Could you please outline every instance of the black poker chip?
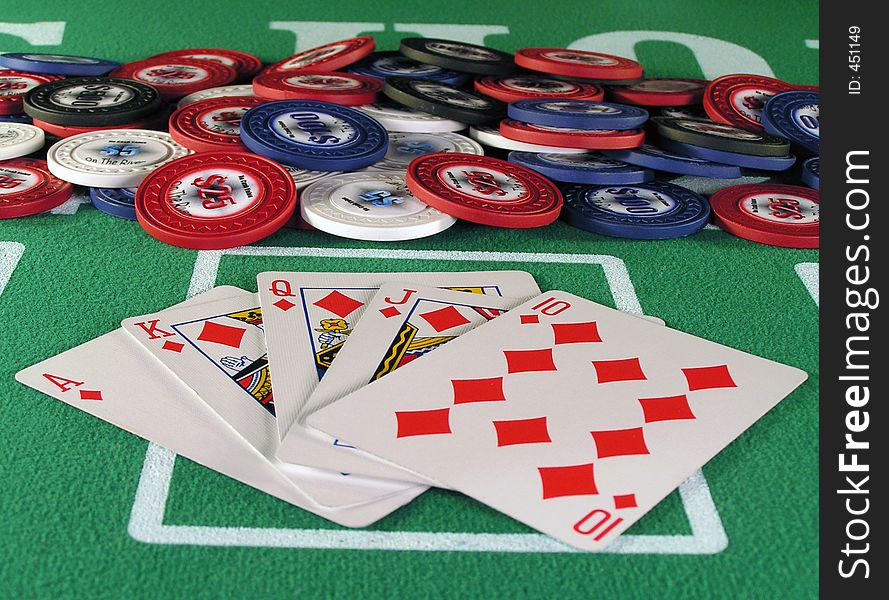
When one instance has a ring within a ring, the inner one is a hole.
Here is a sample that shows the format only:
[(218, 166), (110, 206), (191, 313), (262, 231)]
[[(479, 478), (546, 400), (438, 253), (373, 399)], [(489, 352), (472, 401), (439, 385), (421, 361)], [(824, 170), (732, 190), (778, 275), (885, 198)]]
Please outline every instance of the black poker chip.
[(655, 125), (660, 136), (674, 141), (710, 149), (759, 156), (772, 156), (783, 157), (789, 155), (790, 145), (787, 140), (763, 133), (739, 128), (732, 125), (709, 121), (663, 117), (655, 117), (650, 119)]
[(517, 71), (513, 55), (483, 46), (456, 41), (432, 38), (405, 38), (401, 40), (399, 50), (403, 55), (416, 61), (462, 72), (483, 75), (507, 75)]
[(69, 126), (113, 126), (135, 122), (158, 112), (163, 104), (158, 91), (150, 85), (127, 79), (104, 77), (77, 77), (55, 81), (35, 87), (27, 93), (24, 99), (24, 112), (33, 118), (48, 123)]
[(506, 113), (506, 104), (497, 100), (480, 95), (452, 86), (436, 82), (405, 77), (390, 77), (385, 82), (383, 93), (392, 100), (406, 106), (445, 118), (475, 125), (479, 125), (502, 119)]

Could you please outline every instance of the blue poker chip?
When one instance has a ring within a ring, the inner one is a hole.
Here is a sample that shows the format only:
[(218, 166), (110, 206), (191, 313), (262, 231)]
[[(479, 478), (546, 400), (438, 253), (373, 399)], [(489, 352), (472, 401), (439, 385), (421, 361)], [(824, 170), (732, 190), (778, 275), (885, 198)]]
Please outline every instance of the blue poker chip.
[(90, 57), (54, 54), (32, 53), (5, 53), (0, 55), (0, 66), (15, 70), (34, 73), (50, 74), (70, 76), (102, 76), (117, 68), (121, 63), (114, 61)]
[(776, 94), (767, 100), (763, 107), (761, 117), (764, 130), (768, 133), (788, 140), (797, 147), (809, 154), (818, 154), (820, 134), (819, 121), (819, 93), (811, 91), (794, 90)]
[(615, 103), (584, 100), (529, 99), (513, 102), (508, 105), (508, 117), (523, 122), (546, 126), (590, 130), (626, 130), (639, 128), (648, 120), (649, 114), (646, 110), (638, 107)]
[(615, 237), (652, 240), (684, 237), (699, 231), (707, 224), (710, 214), (710, 205), (704, 197), (686, 188), (666, 182), (653, 181), (641, 184), (617, 186), (594, 186), (572, 185), (563, 188), (564, 207), (563, 218), (572, 226), (599, 234)]
[(801, 177), (802, 182), (807, 186), (817, 190), (819, 189), (820, 179), (820, 157), (812, 157), (803, 162), (802, 166)]
[(604, 155), (623, 162), (639, 166), (666, 172), (694, 176), (725, 179), (732, 179), (741, 177), (741, 169), (737, 166), (718, 163), (673, 153), (648, 144), (645, 144), (639, 148), (624, 150), (613, 150), (603, 151)]
[(389, 77), (396, 76), (430, 80), (450, 85), (459, 86), (465, 83), (469, 78), (469, 74), (450, 70), (438, 66), (422, 63), (411, 59), (398, 52), (391, 51), (387, 52), (376, 52), (359, 62), (347, 68), (347, 72), (358, 74), (384, 80)]
[(106, 214), (116, 217), (128, 220), (136, 220), (135, 198), (136, 188), (90, 188), (90, 196), (92, 203), (97, 209)]
[(17, 123), (32, 124), (33, 120), (29, 115), (25, 114), (13, 114), (11, 115), (0, 115), (0, 122), (12, 122)]
[(663, 137), (660, 142), (664, 149), (681, 155), (740, 167), (773, 171), (785, 171), (795, 164), (796, 157), (789, 154), (785, 156), (759, 156), (706, 148), (672, 140)]
[(245, 112), (240, 121), (240, 137), (245, 146), (255, 153), (286, 165), (314, 171), (354, 171), (371, 165), (383, 159), (388, 149), (389, 136), (381, 124), (366, 114), (345, 106), (318, 101), (283, 100), (261, 104)]
[(588, 153), (566, 154), (538, 153), (514, 151), (507, 156), (509, 161), (536, 171), (552, 180), (562, 182), (599, 185), (644, 183), (654, 179), (654, 172), (648, 169), (638, 167), (607, 157), (595, 152)]

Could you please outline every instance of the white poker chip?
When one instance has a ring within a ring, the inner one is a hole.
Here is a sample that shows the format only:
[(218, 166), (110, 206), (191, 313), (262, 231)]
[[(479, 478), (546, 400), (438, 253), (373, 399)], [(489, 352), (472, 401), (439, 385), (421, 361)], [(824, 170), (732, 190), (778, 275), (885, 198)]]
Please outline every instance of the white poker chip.
[(454, 225), (457, 219), (427, 205), (413, 196), (408, 188), (402, 175), (394, 173), (348, 173), (321, 179), (310, 185), (304, 190), (300, 199), (300, 209), (303, 220), (317, 229), (345, 238), (374, 241), (397, 241), (421, 238), (436, 234)]
[(296, 186), (298, 192), (312, 183), (320, 179), (328, 176), (340, 174), (342, 172), (336, 172), (314, 171), (299, 168), (282, 164), (280, 165), (290, 174)]
[(242, 85), (234, 85), (215, 87), (195, 92), (184, 97), (179, 100), (177, 106), (179, 108), (192, 103), (210, 98), (225, 97), (254, 96), (253, 88), (251, 84), (246, 84)]
[(27, 155), (41, 149), (45, 142), (45, 135), (42, 129), (32, 125), (12, 122), (1, 122), (0, 127), (0, 160), (6, 160)]
[(475, 141), (462, 135), (454, 133), (390, 133), (387, 153), (382, 160), (364, 169), (368, 171), (381, 171), (405, 173), (410, 162), (420, 156), (433, 153), (439, 153), (454, 152), (477, 155), (484, 155), (483, 147)]
[(540, 153), (559, 154), (574, 154), (587, 152), (587, 150), (575, 148), (565, 148), (532, 144), (510, 139), (502, 135), (497, 128), (485, 125), (471, 126), (469, 132), (469, 136), (473, 139), (485, 145), (506, 150), (520, 151)]
[(135, 187), (153, 170), (173, 160), (189, 155), (191, 151), (176, 143), (169, 134), (157, 131), (137, 129), (110, 129), (70, 136), (56, 143), (48, 150), (46, 158), (50, 172), (62, 180), (85, 186), (114, 188)]
[(466, 124), (458, 121), (447, 119), (425, 112), (416, 110), (391, 102), (384, 102), (358, 106), (354, 107), (375, 119), (388, 131), (393, 132), (424, 133), (441, 133), (461, 131), (466, 128)]

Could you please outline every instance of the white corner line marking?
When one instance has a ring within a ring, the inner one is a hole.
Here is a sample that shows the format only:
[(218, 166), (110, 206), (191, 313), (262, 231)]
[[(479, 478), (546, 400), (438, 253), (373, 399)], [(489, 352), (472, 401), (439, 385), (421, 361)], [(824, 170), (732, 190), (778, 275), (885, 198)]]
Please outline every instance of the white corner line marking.
[(25, 246), (18, 242), (2, 241), (0, 244), (0, 294), (1, 296), (21, 258), (25, 250)]
[(820, 307), (819, 272), (819, 263), (800, 263), (795, 266), (795, 271), (803, 283), (816, 305)]
[[(128, 532), (135, 540), (155, 544), (367, 550), (538, 553), (573, 553), (574, 549), (542, 534), (500, 534), (376, 531), (325, 529), (286, 529), (167, 525), (163, 523), (175, 462), (176, 454), (152, 443), (148, 446), (128, 526)], [(214, 287), (222, 255), (249, 256), (390, 259), (403, 260), (515, 262), (598, 265), (602, 268), (618, 309), (639, 314), (643, 313), (624, 262), (615, 256), (545, 253), (352, 249), (247, 246), (224, 251), (202, 251), (198, 253), (188, 293), (189, 297)], [(677, 488), (691, 531), (691, 535), (623, 535), (601, 552), (612, 554), (716, 554), (728, 547), (728, 539), (703, 473), (699, 469)]]

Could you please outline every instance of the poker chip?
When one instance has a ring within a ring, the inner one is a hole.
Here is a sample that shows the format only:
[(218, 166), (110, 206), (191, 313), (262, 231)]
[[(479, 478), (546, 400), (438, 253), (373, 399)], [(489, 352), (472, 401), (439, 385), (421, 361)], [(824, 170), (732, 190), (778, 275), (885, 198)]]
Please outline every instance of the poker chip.
[(0, 122), (22, 123), (27, 124), (31, 124), (33, 121), (31, 117), (23, 113), (18, 114), (4, 115), (0, 115)]
[(410, 108), (391, 101), (386, 101), (356, 107), (356, 109), (378, 121), (388, 132), (433, 133), (457, 132), (466, 128), (464, 123)]
[(278, 100), (313, 100), (346, 105), (357, 105), (370, 104), (376, 101), (377, 95), (382, 88), (382, 83), (379, 79), (355, 74), (339, 73), (266, 72), (253, 79), (254, 93), (259, 97)]
[(506, 75), (515, 71), (515, 63), (512, 55), (488, 47), (456, 41), (432, 38), (403, 38), (400, 42), (399, 51), (405, 56), (417, 61), (456, 71), (481, 75)]
[(514, 140), (505, 137), (500, 133), (499, 128), (486, 125), (481, 125), (469, 128), (469, 137), (486, 146), (502, 150), (517, 151), (535, 153), (547, 153), (572, 154), (585, 153), (585, 150), (578, 148), (564, 148), (527, 143)]
[(482, 124), (501, 119), (506, 114), (506, 106), (499, 101), (436, 82), (400, 77), (393, 77), (386, 80), (382, 92), (392, 100), (414, 109), (434, 114), (444, 118), (471, 124)]
[(322, 178), (340, 174), (339, 172), (310, 171), (311, 170), (301, 169), (287, 165), (281, 165), (290, 175), (296, 186), (297, 191), (302, 190), (310, 184)]
[(161, 95), (152, 86), (126, 79), (103, 77), (83, 77), (55, 81), (41, 85), (29, 92), (24, 101), (24, 111), (34, 118), (55, 125), (92, 127), (120, 125), (140, 121), (158, 113), (162, 107)]
[(734, 125), (738, 127), (755, 131), (762, 131), (762, 110), (765, 102), (775, 94), (796, 89), (795, 86), (773, 78), (758, 75), (740, 74), (732, 74), (715, 79), (708, 84), (703, 99), (703, 106), (708, 116), (715, 122)]
[(564, 81), (601, 85), (605, 85), (609, 87), (623, 86), (638, 85), (645, 80), (641, 77), (625, 80), (603, 79), (593, 79), (578, 77), (573, 77), (556, 74), (550, 74), (551, 77)]
[(533, 75), (508, 75), (506, 76), (489, 76), (476, 79), (474, 83), (475, 89), (480, 93), (504, 102), (513, 102), (521, 100), (541, 99), (560, 100), (587, 100), (596, 101), (604, 99), (604, 89), (600, 86), (592, 84), (576, 83)]
[(667, 139), (661, 141), (664, 148), (677, 154), (699, 159), (741, 167), (774, 171), (784, 171), (795, 165), (796, 157), (791, 154), (783, 156), (760, 156), (719, 150), (682, 143)]
[(510, 162), (487, 157), (458, 153), (444, 153), (421, 156), (409, 164), (406, 177), (407, 186), (417, 198), (449, 215), (479, 224), (512, 228), (529, 228), (548, 225), (557, 219), (562, 206), (562, 195), (553, 183), (535, 171)]
[(240, 136), (240, 123), (243, 116), (250, 108), (266, 102), (258, 97), (225, 97), (211, 98), (191, 103), (175, 111), (169, 119), (169, 133), (176, 142), (189, 149), (199, 152), (226, 151), (246, 151)]
[(154, 86), (165, 100), (172, 101), (201, 90), (231, 84), (237, 77), (237, 73), (233, 67), (217, 62), (207, 60), (183, 58), (150, 58), (122, 65), (111, 72), (111, 77), (135, 80)]
[(643, 71), (642, 65), (636, 61), (612, 55), (585, 51), (554, 48), (524, 48), (516, 51), (515, 62), (518, 66), (534, 71), (570, 77), (597, 80), (615, 80), (622, 81), (635, 80), (642, 77)]
[(366, 57), (375, 49), (375, 39), (367, 35), (341, 40), (303, 51), (273, 64), (267, 68), (265, 72), (275, 72), (301, 70), (310, 70), (316, 72), (334, 71), (348, 66)]
[(818, 190), (820, 183), (820, 157), (812, 157), (803, 162), (802, 166), (801, 177), (802, 182), (809, 187)]
[(776, 94), (766, 101), (761, 114), (763, 128), (769, 134), (786, 139), (809, 154), (818, 154), (820, 134), (819, 121), (819, 94), (815, 92), (795, 90)]
[(510, 139), (533, 144), (594, 150), (611, 149), (621, 149), (637, 147), (643, 143), (645, 136), (644, 132), (638, 129), (624, 130), (587, 130), (571, 128), (563, 128), (525, 123), (511, 119), (507, 119), (500, 122), (500, 133)]
[(638, 84), (609, 88), (608, 94), (611, 99), (633, 105), (667, 107), (695, 105), (701, 104), (704, 91), (708, 83), (706, 80), (677, 78), (647, 78)]
[(661, 137), (686, 144), (717, 150), (761, 156), (771, 156), (786, 157), (790, 149), (789, 143), (782, 139), (760, 132), (756, 132), (725, 124), (687, 119), (676, 119), (664, 117), (654, 117), (652, 121)]
[(660, 116), (672, 118), (711, 121), (702, 106), (694, 105), (696, 106), (674, 106), (662, 107), (660, 110)]
[(418, 157), (426, 154), (451, 152), (480, 155), (484, 154), (482, 147), (476, 141), (455, 133), (428, 134), (424, 133), (390, 133), (388, 149), (384, 159), (366, 168), (370, 171), (394, 171), (404, 173), (411, 161)]
[(647, 110), (622, 104), (583, 100), (557, 100), (538, 99), (516, 101), (508, 105), (508, 116), (513, 119), (528, 123), (554, 127), (593, 130), (615, 129), (620, 130), (636, 129), (644, 125), (649, 116)]
[(468, 74), (446, 69), (435, 65), (418, 62), (407, 57), (398, 52), (375, 52), (358, 63), (352, 65), (346, 69), (347, 72), (384, 80), (389, 77), (398, 76), (430, 80), (456, 86), (464, 84), (469, 78)]
[(238, 80), (248, 80), (255, 76), (262, 68), (262, 63), (260, 59), (250, 54), (234, 50), (214, 48), (195, 48), (167, 51), (151, 56), (150, 59), (170, 59), (177, 60), (181, 58), (203, 60), (217, 62), (232, 68), (236, 71)]
[(255, 97), (252, 84), (242, 84), (238, 85), (222, 86), (199, 91), (185, 96), (178, 101), (177, 108), (202, 100), (213, 98), (226, 97)]
[(251, 151), (284, 164), (315, 171), (354, 171), (371, 165), (384, 158), (388, 147), (388, 133), (378, 122), (363, 113), (351, 108), (330, 103), (301, 100), (270, 101), (250, 109), (242, 117), (240, 135), (245, 146)]
[(136, 188), (90, 188), (90, 198), (94, 207), (100, 211), (111, 216), (127, 220), (136, 220), (135, 200)]
[(819, 248), (819, 219), (820, 205), (818, 192), (809, 188), (777, 184), (746, 184), (725, 188), (716, 192), (710, 199), (715, 221), (721, 228), (738, 237), (763, 244), (791, 248)]
[(17, 158), (0, 163), (0, 219), (16, 218), (38, 214), (58, 207), (70, 198), (74, 189), (72, 185), (52, 175), (49, 170), (45, 161), (27, 158)]
[(33, 120), (34, 125), (39, 127), (49, 134), (60, 138), (64, 138), (84, 133), (89, 133), (100, 130), (111, 129), (166, 129), (169, 112), (167, 109), (163, 108), (156, 113), (143, 120), (123, 124), (91, 126), (61, 125), (45, 122), (38, 119)]
[[(666, 172), (701, 177), (728, 179), (741, 178), (741, 172), (740, 167), (687, 156), (680, 153), (675, 153), (649, 144), (645, 144), (638, 148), (626, 150), (617, 150), (603, 151), (604, 155), (630, 164)], [(665, 144), (670, 140), (665, 140), (661, 143)]]
[(28, 111), (24, 106), (24, 99), (30, 90), (47, 83), (59, 80), (60, 76), (28, 73), (6, 70), (1, 70), (0, 75), (0, 115), (13, 115)]
[(518, 152), (509, 152), (508, 160), (522, 166), (536, 171), (552, 180), (561, 182), (600, 185), (643, 183), (654, 179), (654, 172), (648, 169), (638, 167), (597, 153), (561, 154)]
[(337, 236), (361, 240), (386, 241), (397, 241), (421, 238), (436, 234), (450, 227), (456, 222), (455, 218), (422, 202), (411, 191), (405, 183), (403, 175), (394, 173), (351, 173), (327, 177), (310, 185), (304, 190), (300, 204), (300, 213), (304, 221), (315, 228)]
[(111, 129), (71, 136), (54, 144), (47, 152), (47, 161), (50, 172), (61, 179), (73, 183), (90, 187), (108, 187), (112, 188), (135, 187), (150, 173), (164, 164), (187, 155), (191, 152), (177, 143), (166, 133), (156, 131), (133, 129)]
[(253, 154), (238, 152), (206, 152), (179, 158), (153, 171), (138, 187), (135, 200), (137, 220), (149, 235), (165, 243), (180, 247), (201, 250), (221, 249), (250, 244), (269, 236), (283, 226), (293, 215), (297, 202), (295, 185), (289, 173), (275, 162)]
[(607, 236), (645, 240), (671, 239), (688, 236), (702, 229), (707, 223), (710, 213), (710, 208), (705, 198), (690, 190), (667, 182), (654, 181), (641, 184), (616, 186), (593, 186), (571, 185), (563, 189), (565, 206), (564, 217), (569, 224), (575, 227)]
[(0, 66), (10, 69), (32, 73), (36, 73), (67, 76), (97, 76), (104, 75), (120, 65), (119, 62), (96, 58), (70, 55), (35, 53), (2, 53), (0, 57)]
[(45, 139), (43, 130), (35, 126), (21, 123), (8, 122), (0, 124), (0, 160), (7, 160), (20, 157), (38, 151), (43, 147)]

